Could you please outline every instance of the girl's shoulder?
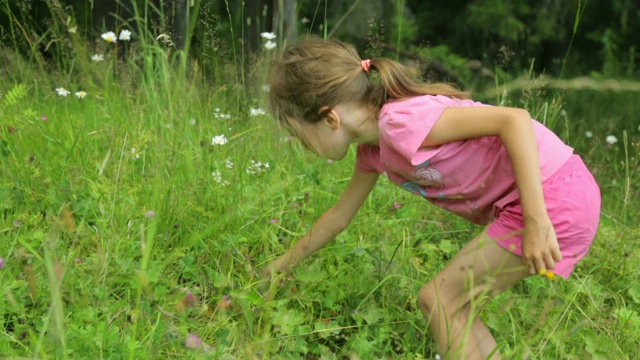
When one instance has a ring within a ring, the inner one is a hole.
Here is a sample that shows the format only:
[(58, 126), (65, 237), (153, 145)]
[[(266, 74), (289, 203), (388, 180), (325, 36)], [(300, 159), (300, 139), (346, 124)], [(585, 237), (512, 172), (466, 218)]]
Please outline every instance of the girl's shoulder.
[(394, 100), (386, 103), (382, 108), (380, 112), (381, 119), (384, 116), (392, 116), (393, 114), (422, 113), (431, 110), (435, 110), (439, 108), (473, 106), (488, 106), (485, 104), (468, 99), (459, 99), (441, 95), (421, 95), (408, 98)]

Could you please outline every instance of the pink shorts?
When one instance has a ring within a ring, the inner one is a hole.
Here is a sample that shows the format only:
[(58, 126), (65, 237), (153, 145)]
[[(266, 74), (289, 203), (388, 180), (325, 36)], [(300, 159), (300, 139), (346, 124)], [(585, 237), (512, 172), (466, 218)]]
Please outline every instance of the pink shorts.
[[(553, 272), (565, 278), (569, 276), (577, 262), (587, 253), (594, 238), (599, 224), (601, 199), (599, 188), (592, 175), (578, 155), (573, 155), (560, 169), (543, 183), (543, 189), (547, 211), (555, 229), (563, 259), (557, 263)], [(498, 209), (496, 219), (488, 226), (487, 233), (503, 247), (511, 252), (521, 256), (522, 250), (520, 233), (523, 228), (522, 209), (519, 198)]]

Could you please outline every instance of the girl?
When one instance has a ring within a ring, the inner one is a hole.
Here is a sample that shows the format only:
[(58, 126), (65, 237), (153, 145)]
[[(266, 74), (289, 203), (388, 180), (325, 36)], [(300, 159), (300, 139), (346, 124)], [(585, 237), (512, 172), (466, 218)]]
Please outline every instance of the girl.
[[(586, 254), (595, 235), (599, 220), (600, 198), (598, 186), (580, 158), (553, 133), (521, 109), (489, 106), (467, 99), (468, 95), (446, 84), (426, 84), (413, 79), (401, 64), (384, 58), (362, 60), (353, 46), (337, 41), (310, 38), (288, 47), (274, 65), (270, 80), (269, 104), (273, 115), (310, 150), (323, 158), (342, 160), (351, 144), (358, 143), (355, 170), (352, 178), (335, 205), (324, 213), (308, 232), (294, 246), (265, 269), (266, 273), (289, 269), (325, 245), (346, 228), (371, 191), (381, 173), (385, 173), (392, 182), (438, 206), (477, 224), (487, 225), (447, 265), (419, 290), (419, 306), (433, 333), (440, 353), (451, 359), (501, 359), (496, 343), (486, 326), (472, 314), (472, 305), (504, 291), (530, 274), (549, 272), (567, 278), (577, 262)], [(377, 82), (371, 78), (372, 71), (377, 71)]]

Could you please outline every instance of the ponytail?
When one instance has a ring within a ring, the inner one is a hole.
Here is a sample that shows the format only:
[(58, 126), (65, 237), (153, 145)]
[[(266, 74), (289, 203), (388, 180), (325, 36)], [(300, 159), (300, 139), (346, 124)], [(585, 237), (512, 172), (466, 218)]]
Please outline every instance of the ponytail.
[(375, 58), (370, 61), (371, 68), (377, 70), (379, 75), (377, 82), (373, 87), (367, 99), (369, 103), (376, 108), (381, 108), (387, 101), (397, 100), (420, 95), (442, 95), (454, 98), (466, 99), (470, 97), (469, 93), (460, 90), (453, 85), (446, 83), (427, 83), (419, 81), (412, 76), (406, 66), (387, 58)]

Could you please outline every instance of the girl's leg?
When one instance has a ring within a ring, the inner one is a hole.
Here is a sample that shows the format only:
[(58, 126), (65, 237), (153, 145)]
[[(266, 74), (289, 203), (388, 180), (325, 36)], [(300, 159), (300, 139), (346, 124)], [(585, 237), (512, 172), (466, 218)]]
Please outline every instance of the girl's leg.
[(479, 350), (482, 359), (487, 359), (498, 360), (502, 359), (495, 340), (487, 327), (476, 315), (479, 309), (471, 309), (471, 305), (468, 305), (464, 312), (468, 319), (473, 319), (470, 330)]
[(485, 230), (463, 247), (445, 267), (420, 290), (419, 305), (433, 332), (440, 353), (451, 359), (484, 359), (493, 354), (492, 359), (500, 359), (495, 340), (484, 325), (475, 315), (478, 309), (485, 301), (509, 288), (528, 275), (520, 257), (503, 248), (487, 235)]

